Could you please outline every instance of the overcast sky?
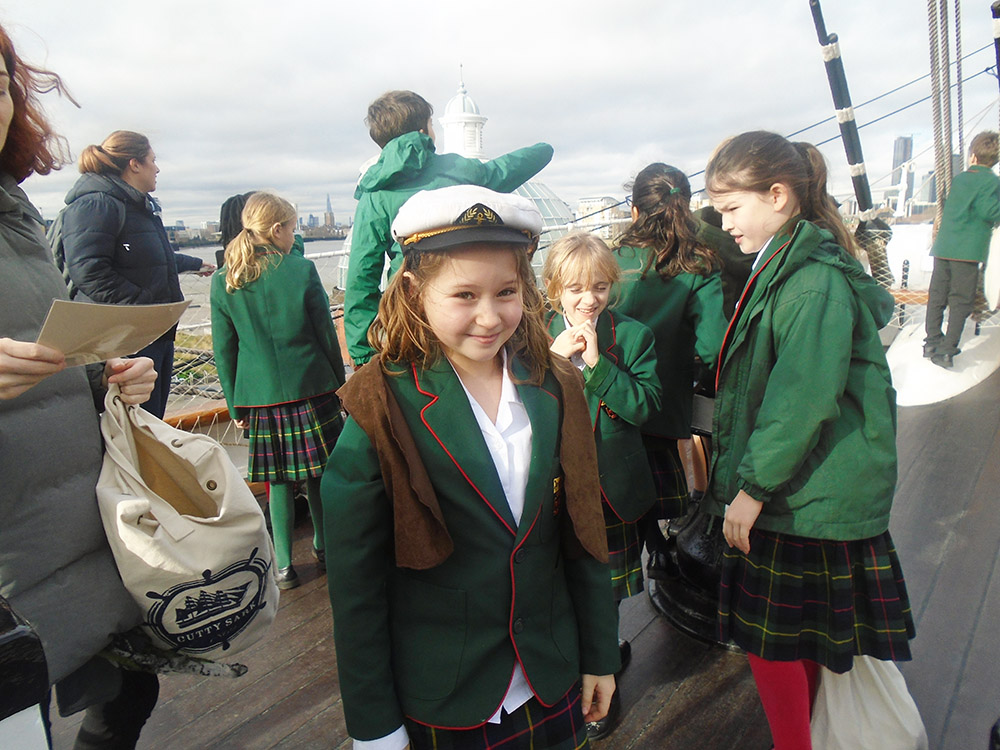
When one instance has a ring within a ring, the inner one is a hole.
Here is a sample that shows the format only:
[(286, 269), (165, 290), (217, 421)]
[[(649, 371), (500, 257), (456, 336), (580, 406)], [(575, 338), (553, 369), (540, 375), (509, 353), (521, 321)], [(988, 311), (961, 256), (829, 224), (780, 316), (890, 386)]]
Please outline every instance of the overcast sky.
[[(386, 89), (407, 88), (420, 92), (440, 115), (457, 88), (461, 63), (467, 90), (487, 118), (483, 145), (490, 156), (541, 140), (554, 144), (555, 158), (539, 177), (573, 207), (581, 196), (624, 196), (622, 183), (651, 161), (667, 161), (691, 173), (702, 169), (715, 145), (725, 136), (758, 127), (787, 134), (832, 115), (832, 101), (807, 0), (508, 0), (504, 2), (368, 0), (361, 2), (246, 0), (0, 0), (0, 19), (25, 59), (59, 73), (82, 108), (48, 94), (43, 100), (59, 131), (67, 137), (73, 157), (117, 128), (148, 134), (161, 166), (158, 192), (167, 223), (183, 219), (190, 227), (218, 217), (219, 204), (232, 193), (270, 187), (297, 204), (302, 215), (322, 213), (329, 192), (338, 222), (352, 215), (358, 167), (378, 152), (362, 122), (368, 103)], [(928, 73), (927, 4), (916, 0), (822, 0), (828, 30), (839, 34), (854, 106)], [(931, 106), (927, 102), (860, 131), (875, 195), (888, 183), (893, 138), (913, 134), (915, 153), (932, 147)], [(963, 53), (990, 46), (963, 63), (966, 78), (995, 64), (988, 0), (963, 0)], [(964, 106), (968, 132), (997, 127), (997, 79), (985, 73), (966, 84)], [(74, 162), (51, 176), (29, 178), (24, 187), (46, 217), (53, 218), (78, 175)], [(929, 94), (927, 79), (856, 112), (861, 125)], [(837, 141), (822, 148), (836, 176), (835, 190), (850, 191), (842, 145)], [(837, 134), (835, 122), (798, 136), (816, 142)], [(917, 172), (933, 168), (930, 150)]]

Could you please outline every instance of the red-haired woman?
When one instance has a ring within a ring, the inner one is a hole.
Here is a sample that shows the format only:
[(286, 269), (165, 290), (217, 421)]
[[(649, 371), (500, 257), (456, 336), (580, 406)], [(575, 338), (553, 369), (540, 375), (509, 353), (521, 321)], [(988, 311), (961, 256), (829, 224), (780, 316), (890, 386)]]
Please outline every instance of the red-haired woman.
[[(102, 461), (102, 442), (94, 410), (109, 382), (118, 384), (127, 403), (143, 403), (152, 391), (156, 375), (148, 358), (121, 359), (94, 366), (67, 368), (62, 353), (34, 343), (53, 298), (66, 298), (66, 289), (42, 235), (41, 218), (18, 184), (31, 174), (47, 174), (62, 164), (60, 145), (36, 100), (38, 94), (62, 87), (58, 77), (20, 61), (6, 32), (0, 27), (0, 268), (0, 333), (0, 436), (0, 467), (5, 489), (0, 495), (0, 595), (33, 626), (42, 643), (50, 684), (56, 684), (61, 706), (68, 711), (88, 707), (75, 747), (133, 747), (158, 695), (156, 675), (121, 670), (95, 655), (107, 645), (110, 635), (138, 625), (142, 616), (121, 583), (98, 513), (95, 488)], [(15, 671), (6, 664), (0, 674), (5, 689), (17, 684)], [(0, 746), (14, 746), (8, 739), (0, 727)], [(65, 701), (71, 693), (76, 698), (70, 707)]]

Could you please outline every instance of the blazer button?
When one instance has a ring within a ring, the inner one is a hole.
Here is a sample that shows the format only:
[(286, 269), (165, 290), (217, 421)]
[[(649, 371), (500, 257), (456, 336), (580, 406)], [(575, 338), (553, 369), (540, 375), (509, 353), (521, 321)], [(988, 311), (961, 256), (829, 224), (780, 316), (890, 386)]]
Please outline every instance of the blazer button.
[(526, 550), (522, 547), (517, 550), (514, 555), (514, 560), (517, 564), (523, 562), (526, 556)]
[(513, 626), (513, 632), (516, 634), (520, 634), (524, 628), (523, 619), (519, 618), (514, 621)]

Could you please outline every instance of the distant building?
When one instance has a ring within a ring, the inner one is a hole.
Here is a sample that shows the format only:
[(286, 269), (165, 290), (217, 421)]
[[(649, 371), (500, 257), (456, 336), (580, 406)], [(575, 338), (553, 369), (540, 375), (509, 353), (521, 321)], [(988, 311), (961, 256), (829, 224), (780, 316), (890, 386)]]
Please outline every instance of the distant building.
[(913, 198), (914, 178), (912, 166), (913, 136), (900, 136), (894, 140), (891, 184), (898, 187), (905, 180), (905, 189), (900, 189), (895, 192), (897, 200), (901, 200), (904, 205)]
[(335, 228), (336, 224), (331, 202), (330, 195), (327, 193), (326, 202), (326, 210), (323, 215), (323, 226), (331, 228)]
[(628, 223), (630, 219), (627, 208), (621, 201), (609, 196), (583, 198), (579, 200), (576, 213), (577, 227), (582, 230), (591, 232), (604, 239), (610, 241), (621, 233), (623, 225)]
[[(469, 96), (463, 80), (460, 80), (457, 94), (448, 102), (440, 119), (442, 126), (442, 142), (439, 149), (443, 153), (456, 153), (465, 157), (486, 160), (487, 156), (483, 146), (483, 129), (488, 118), (482, 115), (478, 106)], [(535, 178), (517, 189), (515, 193), (533, 201), (542, 215), (543, 223), (540, 251), (534, 256), (535, 266), (540, 265), (544, 259), (544, 248), (557, 238), (567, 233), (567, 227), (575, 218), (569, 205), (547, 186)]]

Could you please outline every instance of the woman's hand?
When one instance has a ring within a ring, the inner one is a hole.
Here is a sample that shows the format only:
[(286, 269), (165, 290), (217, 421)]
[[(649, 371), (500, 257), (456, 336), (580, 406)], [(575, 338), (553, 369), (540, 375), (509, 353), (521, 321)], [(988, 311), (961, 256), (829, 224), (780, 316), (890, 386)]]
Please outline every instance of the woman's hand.
[(611, 699), (616, 687), (614, 674), (599, 676), (582, 674), (582, 697), (581, 708), (584, 715), (584, 722), (598, 721), (606, 717), (609, 710)]
[(66, 365), (64, 355), (55, 349), (34, 343), (19, 341), (8, 338), (0, 338), (0, 399), (6, 400), (15, 398), (33, 387), (46, 378), (64, 369)]
[(727, 508), (724, 518), (723, 533), (727, 543), (731, 547), (736, 547), (746, 554), (750, 552), (749, 533), (761, 512), (764, 503), (756, 500), (741, 489), (738, 494)]
[(562, 332), (555, 338), (550, 347), (551, 351), (564, 357), (569, 358), (573, 355), (585, 349), (586, 343), (579, 334), (576, 327), (570, 327)]
[(233, 421), (238, 429), (245, 430), (249, 428), (249, 420), (245, 418), (241, 418)]
[(105, 365), (104, 378), (106, 384), (115, 384), (119, 386), (122, 401), (128, 404), (137, 405), (147, 402), (154, 389), (157, 376), (152, 359), (145, 357), (135, 358), (117, 358), (108, 360)]

